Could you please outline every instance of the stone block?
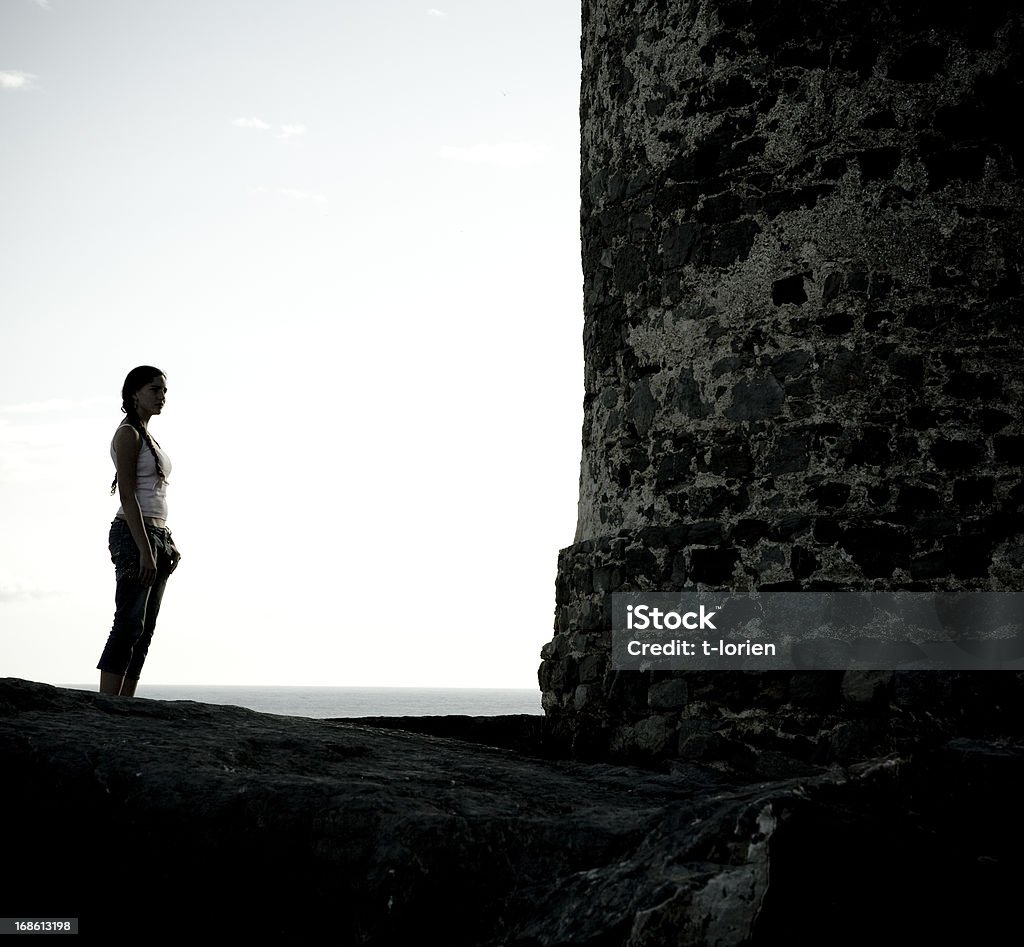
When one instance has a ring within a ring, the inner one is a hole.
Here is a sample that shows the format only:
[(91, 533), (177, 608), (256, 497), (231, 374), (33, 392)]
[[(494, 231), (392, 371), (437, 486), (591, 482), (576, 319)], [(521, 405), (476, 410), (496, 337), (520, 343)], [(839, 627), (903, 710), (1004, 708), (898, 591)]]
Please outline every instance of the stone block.
[(688, 703), (689, 691), (687, 682), (683, 679), (676, 678), (671, 680), (661, 681), (651, 685), (648, 691), (648, 705), (652, 710), (659, 711), (680, 710)]

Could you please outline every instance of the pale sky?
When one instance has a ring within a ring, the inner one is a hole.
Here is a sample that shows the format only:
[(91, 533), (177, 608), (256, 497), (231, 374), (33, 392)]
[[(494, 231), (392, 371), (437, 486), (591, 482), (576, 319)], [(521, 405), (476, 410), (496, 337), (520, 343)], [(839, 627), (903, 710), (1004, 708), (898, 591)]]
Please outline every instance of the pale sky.
[(437, 7), (402, 0), (0, 0), (0, 674), (59, 684), (92, 682), (113, 613), (114, 574), (105, 543), (112, 516), (110, 438), (120, 419), (120, 386), (131, 367), (151, 363), (168, 374), (168, 401), (150, 429), (172, 459), (168, 521), (184, 559), (169, 584), (142, 683), (535, 687), (540, 648), (552, 635), (557, 550), (573, 541), (578, 491), (583, 369), (578, 214), (579, 7), (575, 0), (454, 0)]

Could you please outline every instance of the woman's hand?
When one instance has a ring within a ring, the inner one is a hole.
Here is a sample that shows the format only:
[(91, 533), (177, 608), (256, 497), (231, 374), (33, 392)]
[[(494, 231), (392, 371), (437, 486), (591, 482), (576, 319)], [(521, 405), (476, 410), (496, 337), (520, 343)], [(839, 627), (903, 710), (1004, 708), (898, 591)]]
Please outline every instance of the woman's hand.
[(139, 581), (145, 587), (152, 586), (156, 576), (157, 567), (155, 559), (151, 548), (147, 546), (146, 551), (140, 551), (139, 572)]
[(180, 561), (181, 555), (176, 546), (172, 543), (169, 551), (171, 563), (169, 571), (169, 574), (175, 571)]

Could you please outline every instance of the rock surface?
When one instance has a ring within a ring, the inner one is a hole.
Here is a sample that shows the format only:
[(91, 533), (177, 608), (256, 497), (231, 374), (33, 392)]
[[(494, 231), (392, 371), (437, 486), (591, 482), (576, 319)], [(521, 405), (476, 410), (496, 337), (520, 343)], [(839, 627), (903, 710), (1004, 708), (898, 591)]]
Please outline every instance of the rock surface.
[(6, 876), (2, 895), (4, 916), (78, 916), (83, 933), (270, 939), (274, 943), (308, 943), (313, 936), (338, 944), (555, 945), (711, 945), (891, 942), (963, 935), (981, 943), (1014, 912), (1022, 831), (1013, 813), (1024, 782), (1024, 746), (1003, 739), (906, 742), (899, 753), (845, 767), (795, 763), (775, 779), (752, 775), (759, 767), (673, 762), (660, 771), (543, 758), (534, 718), (410, 718), (405, 724), (535, 748), (536, 754), (399, 729), (403, 720), (321, 721), (183, 701), (126, 700), (6, 678), (0, 682), (0, 754)]

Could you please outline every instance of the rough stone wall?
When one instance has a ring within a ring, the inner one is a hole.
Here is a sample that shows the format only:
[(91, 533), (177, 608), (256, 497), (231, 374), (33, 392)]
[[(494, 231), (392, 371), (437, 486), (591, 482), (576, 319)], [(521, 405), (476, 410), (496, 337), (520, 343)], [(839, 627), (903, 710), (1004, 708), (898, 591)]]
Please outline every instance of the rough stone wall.
[[(867, 588), (1024, 590), (1024, 458), (1021, 259), (1023, 151), (1016, 113), (1023, 100), (1024, 15), (1013, 2), (863, 2), (852, 0), (583, 0), (581, 206), (585, 307), (585, 415), (576, 543), (559, 554), (555, 638), (543, 649), (540, 679), (551, 734), (581, 751), (661, 755), (705, 751), (724, 714), (808, 707), (814, 732), (879, 701), (909, 709), (920, 701), (921, 676), (615, 674), (608, 666), (611, 592), (686, 588), (775, 589)], [(976, 681), (931, 677), (947, 698), (968, 702)]]

